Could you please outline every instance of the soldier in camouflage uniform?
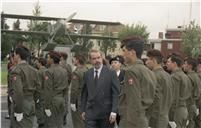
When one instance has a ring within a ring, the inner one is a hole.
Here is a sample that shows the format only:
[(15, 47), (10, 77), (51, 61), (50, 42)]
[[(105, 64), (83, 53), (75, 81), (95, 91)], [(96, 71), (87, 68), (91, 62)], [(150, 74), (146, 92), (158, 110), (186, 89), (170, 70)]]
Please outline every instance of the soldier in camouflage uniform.
[(84, 123), (82, 119), (81, 118), (80, 114), (81, 114), (80, 108), (81, 102), (80, 104), (81, 93), (83, 82), (83, 76), (85, 71), (86, 73), (87, 69), (84, 64), (85, 64), (85, 61), (84, 56), (80, 55), (76, 55), (73, 60), (74, 64), (76, 67), (75, 71), (73, 71), (71, 78), (71, 99), (72, 119), (74, 128), (84, 128)]
[(36, 101), (36, 114), (38, 126), (38, 128), (43, 128), (45, 123), (45, 116), (44, 109), (45, 111), (44, 104), (44, 79), (46, 70), (47, 70), (45, 66), (46, 66), (46, 59), (42, 58), (37, 58), (35, 64), (36, 62), (36, 66), (38, 70), (39, 78), (41, 84), (40, 93), (39, 99), (40, 100)]
[[(196, 124), (195, 128), (200, 128), (201, 126), (201, 95), (199, 97), (199, 98), (196, 102), (197, 107), (199, 110), (199, 115), (196, 117), (195, 126)], [(197, 73), (200, 79), (201, 82), (201, 57), (200, 56), (197, 60), (197, 65), (198, 63), (197, 68)], [(201, 94), (201, 83), (199, 85), (200, 91), (200, 95)]]
[(200, 95), (200, 90), (199, 85), (201, 82), (197, 73), (195, 72), (196, 70), (197, 65), (196, 64), (196, 60), (192, 58), (188, 58), (186, 59), (185, 59), (183, 67), (184, 71), (188, 74), (187, 75), (190, 79), (192, 86), (191, 91), (191, 95), (190, 100), (189, 98), (187, 102), (188, 114), (189, 112), (188, 119), (189, 121), (188, 128), (195, 128), (195, 120), (197, 113), (196, 115), (197, 110), (196, 103), (196, 99), (197, 101)]
[(190, 97), (191, 96), (191, 92), (190, 90), (192, 86), (190, 81), (187, 75), (183, 72), (181, 68), (182, 64), (182, 59), (180, 55), (175, 53), (173, 53), (173, 54), (169, 56), (166, 64), (168, 69), (168, 70), (172, 71), (171, 75), (173, 82), (173, 90), (174, 94), (173, 103), (171, 107), (169, 115), (170, 121), (174, 121), (176, 123), (177, 127), (178, 128), (185, 128), (186, 126), (188, 114), (187, 107), (187, 101)]
[(7, 83), (8, 87), (7, 90), (8, 96), (7, 96), (8, 110), (8, 115), (4, 118), (9, 119), (10, 119), (11, 113), (11, 101), (10, 98), (11, 100), (10, 93), (10, 92), (12, 88), (11, 85), (12, 87), (11, 83), (10, 79), (11, 81), (11, 73), (14, 68), (14, 67), (16, 64), (14, 60), (14, 54), (12, 51), (9, 55), (9, 62), (7, 66), (8, 73), (7, 78)]
[(146, 109), (149, 108), (153, 101), (155, 93), (156, 80), (155, 76), (149, 69), (145, 67), (143, 63), (140, 59), (143, 51), (144, 42), (141, 38), (137, 37), (128, 37), (122, 41), (122, 45), (123, 55), (125, 59), (125, 62), (127, 66), (124, 70), (125, 70), (125, 75), (124, 84), (121, 89), (120, 97), (119, 102), (119, 113), (121, 117), (119, 128), (148, 128), (148, 122), (147, 118), (145, 114), (146, 113)]
[(164, 71), (161, 64), (162, 62), (163, 57), (160, 51), (158, 50), (151, 50), (147, 52), (147, 54), (148, 58), (146, 62), (147, 66), (154, 72), (157, 80), (157, 90), (154, 101), (150, 109), (151, 113), (149, 116), (150, 116), (150, 121), (149, 123), (151, 128), (167, 128), (169, 120), (168, 116), (169, 110), (171, 106), (173, 97), (172, 90), (172, 82), (171, 77), (168, 73)]
[[(68, 54), (64, 52), (60, 52), (60, 57), (61, 55), (60, 61), (60, 65), (67, 71), (68, 75), (67, 78), (68, 76), (68, 82), (70, 86), (71, 80), (71, 76), (72, 70), (71, 65), (67, 63)], [(65, 102), (66, 108), (65, 106), (66, 111), (65, 109), (64, 120), (64, 125), (66, 124), (67, 118), (66, 120), (67, 114), (67, 110), (68, 112), (67, 108), (68, 104), (68, 100), (66, 96), (65, 98)]]
[(60, 60), (60, 64), (65, 70), (66, 68), (66, 70), (68, 74), (68, 79), (70, 85), (71, 76), (72, 70), (71, 65), (67, 63), (67, 61), (68, 55), (66, 53), (62, 52), (60, 52), (60, 56), (61, 56)]
[(17, 64), (11, 73), (11, 82), (12, 86), (11, 93), (12, 108), (11, 125), (14, 128), (32, 128), (33, 126), (34, 117), (35, 113), (35, 106), (34, 99), (38, 99), (37, 97), (38, 93), (36, 92), (36, 88), (40, 88), (40, 84), (39, 82), (37, 70), (36, 70), (32, 67), (26, 62), (27, 57), (30, 55), (29, 51), (26, 47), (22, 46), (18, 46), (14, 51), (14, 59)]
[(48, 70), (45, 73), (45, 75), (44, 80), (45, 78), (44, 85), (44, 92), (45, 106), (46, 122), (45, 124), (47, 128), (63, 128), (63, 119), (66, 105), (65, 104), (65, 97), (67, 97), (68, 91), (68, 75), (66, 70), (62, 70), (64, 69), (59, 65), (60, 58), (60, 54), (59, 53), (54, 51), (50, 51), (48, 54), (47, 58), (47, 62), (49, 66)]

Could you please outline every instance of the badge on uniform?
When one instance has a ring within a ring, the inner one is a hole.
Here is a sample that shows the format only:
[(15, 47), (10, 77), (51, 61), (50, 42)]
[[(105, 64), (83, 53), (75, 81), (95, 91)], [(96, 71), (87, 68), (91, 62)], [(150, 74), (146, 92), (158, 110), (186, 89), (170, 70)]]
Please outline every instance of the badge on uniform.
[(48, 80), (48, 76), (45, 76), (44, 79), (47, 80)]
[(15, 82), (17, 80), (16, 76), (14, 76), (13, 79)]
[(129, 78), (128, 80), (128, 84), (131, 85), (135, 84), (134, 83), (134, 79), (133, 78)]

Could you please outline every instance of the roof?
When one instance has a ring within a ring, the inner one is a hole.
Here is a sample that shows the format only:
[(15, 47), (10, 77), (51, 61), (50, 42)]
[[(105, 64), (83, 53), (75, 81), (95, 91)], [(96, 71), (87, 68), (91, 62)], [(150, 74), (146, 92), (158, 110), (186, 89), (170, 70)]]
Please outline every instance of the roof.
[[(2, 13), (1, 16), (3, 18), (7, 18), (20, 19), (24, 19), (35, 20), (39, 20), (52, 21), (50, 20), (56, 21), (61, 20), (65, 20), (66, 18), (51, 17), (39, 16), (23, 15), (12, 14), (8, 14)], [(69, 20), (69, 22), (78, 23), (86, 23), (93, 24), (108, 25), (121, 25), (121, 23), (120, 22), (116, 22), (100, 21), (86, 20), (78, 19), (73, 19)]]

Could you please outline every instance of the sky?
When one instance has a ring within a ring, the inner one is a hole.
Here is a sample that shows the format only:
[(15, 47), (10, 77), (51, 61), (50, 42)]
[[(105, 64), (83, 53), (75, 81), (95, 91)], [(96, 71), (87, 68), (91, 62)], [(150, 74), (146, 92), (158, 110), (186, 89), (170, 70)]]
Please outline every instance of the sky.
[[(200, 24), (201, 18), (200, 20), (201, 15), (200, 10), (201, 4), (200, 0), (157, 0), (159, 1), (153, 0), (142, 0), (138, 1), (134, 0), (101, 0), (72, 0), (74, 1), (66, 0), (39, 0), (41, 8), (42, 16), (48, 16), (65, 18), (72, 14), (72, 13), (77, 12), (77, 14), (72, 18), (76, 19), (97, 20), (103, 21), (120, 22), (124, 24), (130, 24), (139, 23), (147, 25), (147, 29), (150, 33), (150, 38), (158, 38), (158, 32), (165, 32), (165, 28), (175, 28), (178, 26), (187, 25), (190, 20), (195, 20), (197, 24)], [(1, 5), (1, 10), (5, 13), (13, 14), (32, 15), (32, 11), (35, 5), (38, 0), (2, 0)], [(22, 21), (21, 26), (25, 26), (26, 23)], [(14, 22), (11, 20), (6, 21), (10, 24)]]

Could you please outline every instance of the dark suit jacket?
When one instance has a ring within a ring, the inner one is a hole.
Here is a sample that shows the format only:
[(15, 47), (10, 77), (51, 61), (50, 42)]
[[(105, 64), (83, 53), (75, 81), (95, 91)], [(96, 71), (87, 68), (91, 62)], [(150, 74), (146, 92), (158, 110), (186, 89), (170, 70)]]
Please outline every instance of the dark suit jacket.
[(92, 68), (85, 73), (84, 78), (84, 85), (82, 90), (81, 103), (81, 111), (86, 113), (86, 119), (101, 119), (105, 118), (109, 116), (111, 112), (113, 112), (117, 113), (118, 100), (119, 90), (119, 81), (117, 77), (116, 72), (109, 69), (105, 66), (104, 65), (99, 76), (97, 87), (94, 86), (94, 68)]

